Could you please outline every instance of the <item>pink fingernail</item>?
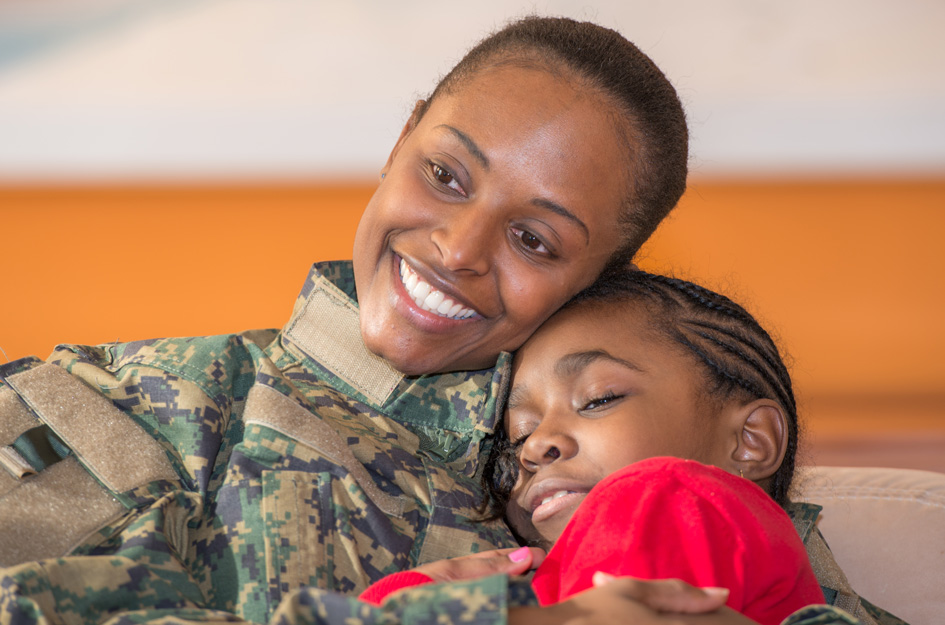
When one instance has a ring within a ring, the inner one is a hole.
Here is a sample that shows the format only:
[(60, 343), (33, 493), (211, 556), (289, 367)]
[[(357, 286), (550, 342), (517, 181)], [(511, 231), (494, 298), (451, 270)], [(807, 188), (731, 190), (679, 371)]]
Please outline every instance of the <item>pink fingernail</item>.
[(529, 554), (529, 550), (528, 547), (521, 547), (515, 551), (511, 552), (508, 556), (511, 561), (516, 563), (521, 562), (527, 559)]

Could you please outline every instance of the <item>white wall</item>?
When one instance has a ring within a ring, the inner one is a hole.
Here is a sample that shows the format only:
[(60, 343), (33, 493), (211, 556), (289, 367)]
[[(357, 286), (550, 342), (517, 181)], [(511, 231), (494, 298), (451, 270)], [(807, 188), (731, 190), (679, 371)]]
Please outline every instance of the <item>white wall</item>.
[(46, 179), (326, 178), (374, 176), (412, 106), (479, 36), (513, 16), (535, 11), (590, 19), (617, 29), (650, 54), (676, 84), (690, 116), (694, 172), (701, 174), (945, 174), (945, 1), (932, 0), (589, 0), (585, 2), (478, 0), (466, 3), (402, 0), (395, 2), (288, 0), (5, 0), (0, 3), (0, 182)]

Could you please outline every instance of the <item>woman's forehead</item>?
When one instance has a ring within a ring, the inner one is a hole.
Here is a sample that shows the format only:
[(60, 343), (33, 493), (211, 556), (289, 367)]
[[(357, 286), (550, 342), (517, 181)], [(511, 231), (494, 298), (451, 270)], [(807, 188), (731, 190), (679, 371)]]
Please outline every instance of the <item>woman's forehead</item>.
[(586, 205), (590, 213), (599, 213), (602, 207), (608, 207), (608, 227), (613, 227), (629, 196), (630, 162), (625, 133), (615, 132), (615, 120), (620, 118), (619, 112), (595, 90), (586, 90), (565, 78), (540, 69), (503, 66), (486, 69), (464, 82), (462, 87), (433, 101), (418, 125), (422, 138), (441, 131), (444, 126), (454, 128), (473, 140), (489, 160), (494, 156), (506, 166), (513, 165), (520, 178), (568, 199), (568, 204)]

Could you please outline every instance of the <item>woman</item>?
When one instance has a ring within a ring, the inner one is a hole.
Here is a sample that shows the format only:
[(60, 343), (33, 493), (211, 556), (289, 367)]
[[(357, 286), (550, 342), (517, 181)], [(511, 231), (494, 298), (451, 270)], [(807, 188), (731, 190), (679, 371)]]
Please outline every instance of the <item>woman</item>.
[[(368, 621), (389, 618), (343, 598), (388, 573), (420, 563), (514, 544), (506, 527), (473, 521), (480, 494), (475, 478), (508, 374), (509, 355), (561, 304), (595, 279), (608, 263), (626, 262), (683, 194), (686, 171), (686, 129), (682, 109), (670, 84), (646, 56), (613, 31), (568, 20), (526, 19), (481, 42), (447, 75), (427, 101), (418, 103), (381, 173), (381, 183), (361, 219), (352, 262), (317, 264), (306, 282), (291, 318), (282, 331), (58, 349), (45, 364), (28, 358), (3, 367), (0, 395), (6, 463), (15, 477), (4, 476), (0, 542), (3, 566), (0, 623), (59, 619), (97, 623), (114, 616), (145, 620), (343, 621), (354, 613)], [(506, 576), (490, 577), (417, 599), (399, 618), (406, 623), (428, 616), (503, 620), (506, 609), (521, 604)], [(659, 623), (659, 614), (626, 598), (653, 590), (621, 579), (591, 599), (560, 605), (593, 615), (616, 607), (622, 619), (630, 608)], [(510, 622), (567, 617), (566, 611), (536, 613), (525, 607), (508, 612)], [(711, 609), (711, 603), (696, 595), (695, 610)]]

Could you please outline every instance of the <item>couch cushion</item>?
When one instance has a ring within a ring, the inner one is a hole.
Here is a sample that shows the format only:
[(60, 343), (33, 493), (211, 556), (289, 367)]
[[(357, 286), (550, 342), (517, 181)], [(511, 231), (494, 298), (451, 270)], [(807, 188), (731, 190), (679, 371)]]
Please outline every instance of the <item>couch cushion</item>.
[(817, 524), (853, 588), (863, 597), (914, 625), (940, 623), (945, 607), (945, 474), (918, 470), (879, 468), (804, 467), (799, 469), (795, 483), (796, 499), (824, 506)]

